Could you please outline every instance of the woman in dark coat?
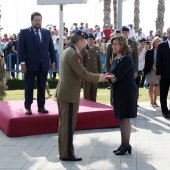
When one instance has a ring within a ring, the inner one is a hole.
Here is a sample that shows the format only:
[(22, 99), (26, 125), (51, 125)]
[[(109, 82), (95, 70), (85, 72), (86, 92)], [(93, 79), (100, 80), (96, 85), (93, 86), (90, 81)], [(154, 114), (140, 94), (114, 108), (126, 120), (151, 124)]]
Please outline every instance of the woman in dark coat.
[(132, 148), (129, 143), (131, 131), (131, 124), (129, 118), (135, 118), (137, 115), (137, 100), (138, 92), (136, 84), (134, 78), (134, 63), (132, 58), (128, 52), (129, 50), (128, 42), (124, 36), (118, 36), (114, 38), (113, 38), (111, 42), (112, 42), (112, 47), (115, 54), (117, 54), (116, 58), (114, 60), (110, 69), (110, 73), (112, 74), (110, 81), (114, 92), (112, 98), (113, 96), (114, 106), (114, 114), (115, 118), (119, 119), (121, 135), (121, 143), (120, 147), (116, 150), (112, 151), (117, 155), (124, 155), (127, 151), (130, 155), (131, 153)]

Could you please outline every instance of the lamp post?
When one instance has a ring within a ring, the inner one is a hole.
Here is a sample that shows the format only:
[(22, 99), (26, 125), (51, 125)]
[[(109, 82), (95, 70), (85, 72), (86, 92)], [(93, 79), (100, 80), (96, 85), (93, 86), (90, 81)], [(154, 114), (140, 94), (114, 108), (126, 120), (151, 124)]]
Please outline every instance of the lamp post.
[(123, 0), (118, 0), (118, 28), (121, 29), (122, 25), (122, 8)]

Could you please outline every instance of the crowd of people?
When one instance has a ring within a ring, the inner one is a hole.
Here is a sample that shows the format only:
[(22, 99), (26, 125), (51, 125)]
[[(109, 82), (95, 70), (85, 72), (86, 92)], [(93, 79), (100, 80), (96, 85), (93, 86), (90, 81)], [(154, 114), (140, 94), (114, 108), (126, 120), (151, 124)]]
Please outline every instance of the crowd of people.
[[(143, 87), (145, 80), (149, 85), (149, 94), (151, 106), (155, 108), (159, 106), (157, 102), (157, 97), (160, 92), (160, 100), (162, 113), (165, 118), (170, 118), (170, 112), (167, 106), (167, 97), (170, 84), (170, 28), (167, 29), (167, 32), (161, 33), (159, 29), (154, 35), (151, 29), (147, 37), (140, 27), (135, 33), (132, 23), (117, 30), (113, 30), (112, 26), (106, 25), (102, 29), (96, 24), (94, 29), (88, 27), (88, 23), (81, 22), (79, 27), (75, 22), (70, 29), (66, 28), (64, 23), (64, 27), (63, 44), (64, 50), (60, 58), (59, 80), (56, 89), (55, 96), (57, 100), (59, 115), (59, 153), (61, 161), (80, 161), (83, 159), (75, 157), (73, 142), (73, 136), (75, 129), (79, 105), (80, 93), (80, 85), (83, 80), (84, 99), (96, 102), (98, 82), (105, 82), (109, 83), (110, 89), (110, 102), (114, 109), (114, 117), (120, 121), (121, 143), (117, 150), (114, 150), (115, 155), (123, 155), (127, 152), (131, 155), (132, 147), (130, 144), (131, 124), (129, 119), (137, 117), (137, 107), (139, 106), (137, 102), (139, 95), (139, 87)], [(21, 30), (18, 35), (14, 34), (8, 38), (6, 33), (1, 40), (0, 73), (0, 93), (4, 92), (4, 89), (2, 88), (5, 75), (4, 72), (5, 63), (7, 55), (12, 52), (16, 53), (19, 58), (21, 69), (24, 74), (25, 84), (25, 101), (24, 106), (26, 115), (32, 115), (31, 105), (33, 101), (33, 91), (35, 79), (37, 79), (37, 89), (38, 87), (37, 102), (38, 112), (47, 114), (48, 110), (45, 107), (45, 87), (47, 84), (48, 69), (55, 70), (56, 64), (56, 58), (55, 54), (59, 52), (59, 39), (58, 35), (59, 31), (55, 26), (49, 25), (45, 28), (41, 27), (42, 21), (42, 17), (40, 13), (36, 12), (31, 15), (31, 27)], [(101, 74), (101, 68), (100, 55), (102, 54), (106, 55), (106, 74)], [(53, 73), (53, 79), (56, 79), (56, 73)], [(11, 75), (14, 79), (15, 76), (12, 72)], [(15, 66), (15, 60), (12, 65)]]

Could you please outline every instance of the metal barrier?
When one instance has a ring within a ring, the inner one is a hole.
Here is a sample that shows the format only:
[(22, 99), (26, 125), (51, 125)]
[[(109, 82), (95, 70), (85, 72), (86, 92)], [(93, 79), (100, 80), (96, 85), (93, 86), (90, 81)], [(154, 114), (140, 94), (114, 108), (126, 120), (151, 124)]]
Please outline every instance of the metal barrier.
[[(19, 79), (19, 74), (21, 71), (21, 70), (19, 66), (19, 59), (16, 53), (10, 53), (7, 57), (6, 70), (10, 71), (11, 72), (15, 72), (16, 74), (16, 79)], [(50, 76), (50, 79), (52, 79), (52, 73), (54, 72), (58, 72), (59, 70), (59, 54), (56, 54), (56, 59), (57, 63), (56, 68), (54, 71), (49, 70), (48, 72)], [(14, 69), (12, 68), (12, 64), (14, 64), (15, 62), (15, 68), (17, 69)]]
[[(18, 74), (22, 71), (19, 69), (19, 59), (16, 53), (11, 53), (7, 56), (7, 60), (6, 69), (10, 71), (11, 72), (15, 72), (16, 74), (16, 79), (20, 79), (18, 78)], [(17, 69), (13, 69), (12, 67), (12, 64), (14, 64), (15, 62), (16, 68)]]
[(106, 73), (106, 55), (105, 54), (101, 54), (100, 56), (101, 66), (101, 71), (102, 73)]

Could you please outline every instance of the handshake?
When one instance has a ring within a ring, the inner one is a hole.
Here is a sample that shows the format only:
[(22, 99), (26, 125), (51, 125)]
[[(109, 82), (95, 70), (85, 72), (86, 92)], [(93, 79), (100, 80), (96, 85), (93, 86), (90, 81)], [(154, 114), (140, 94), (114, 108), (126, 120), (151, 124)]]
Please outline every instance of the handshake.
[(100, 74), (100, 78), (99, 82), (109, 82), (108, 79), (110, 79), (114, 76), (113, 75), (105, 74)]

